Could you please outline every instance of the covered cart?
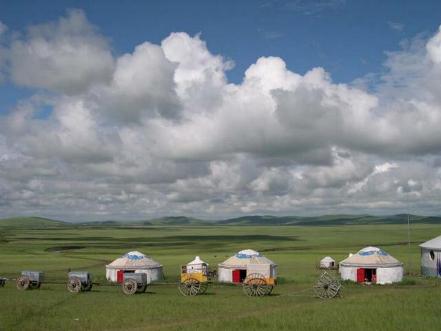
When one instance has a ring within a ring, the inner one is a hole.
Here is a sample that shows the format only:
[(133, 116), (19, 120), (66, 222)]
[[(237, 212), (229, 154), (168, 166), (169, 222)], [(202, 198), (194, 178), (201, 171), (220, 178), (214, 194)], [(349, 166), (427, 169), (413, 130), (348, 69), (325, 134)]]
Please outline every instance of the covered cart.
[(190, 262), (186, 265), (181, 266), (181, 271), (179, 287), (179, 291), (185, 296), (192, 296), (205, 293), (208, 287), (209, 275), (208, 264), (202, 260), (197, 255), (194, 260)]
[(40, 271), (22, 271), (20, 276), (16, 279), (16, 285), (17, 289), (22, 290), (33, 289), (39, 289), (44, 279), (44, 273)]
[(73, 271), (68, 273), (68, 277), (67, 288), (69, 292), (74, 293), (78, 293), (84, 291), (91, 291), (93, 285), (92, 282), (92, 277), (90, 273), (89, 272), (81, 271)]

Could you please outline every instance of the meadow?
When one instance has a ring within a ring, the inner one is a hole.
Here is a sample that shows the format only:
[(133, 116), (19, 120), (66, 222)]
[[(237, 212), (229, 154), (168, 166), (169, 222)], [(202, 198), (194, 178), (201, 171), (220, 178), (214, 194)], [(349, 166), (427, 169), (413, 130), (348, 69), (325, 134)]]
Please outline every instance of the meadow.
[[(441, 224), (412, 224), (411, 247), (407, 243), (407, 227), (399, 224), (374, 225), (306, 226), (110, 226), (67, 226), (60, 224), (46, 224), (36, 227), (11, 222), (0, 228), (0, 277), (15, 278), (21, 270), (44, 270), (47, 282), (39, 290), (17, 291), (12, 280), (0, 289), (0, 330), (244, 330), (439, 330), (441, 323), (439, 303), (441, 299), (441, 287), (438, 279), (430, 279), (419, 277), (419, 244), (441, 233)], [(269, 297), (246, 297), (239, 286), (212, 284), (206, 295), (185, 298), (178, 293), (176, 282), (180, 267), (198, 254), (213, 267), (239, 250), (247, 248), (258, 250), (279, 265), (279, 284)], [(316, 266), (321, 257), (330, 255), (338, 261), (368, 245), (379, 246), (403, 262), (407, 273), (403, 282), (392, 286), (344, 284), (342, 297), (330, 300), (317, 299), (313, 295), (312, 286), (320, 274)], [(150, 285), (146, 293), (132, 296), (124, 296), (119, 287), (108, 284), (105, 279), (105, 265), (130, 250), (139, 250), (163, 264), (166, 277), (163, 283)], [(67, 269), (91, 271), (97, 284), (91, 292), (75, 295), (67, 292), (65, 284)]]

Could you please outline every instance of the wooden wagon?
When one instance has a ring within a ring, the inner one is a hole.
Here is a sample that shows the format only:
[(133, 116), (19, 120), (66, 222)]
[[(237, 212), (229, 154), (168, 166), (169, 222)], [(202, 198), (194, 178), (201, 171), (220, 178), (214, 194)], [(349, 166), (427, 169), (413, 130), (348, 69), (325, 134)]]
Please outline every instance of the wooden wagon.
[(21, 290), (36, 289), (40, 288), (41, 285), (44, 279), (44, 273), (40, 271), (22, 271), (20, 276), (16, 279), (16, 285), (17, 289)]

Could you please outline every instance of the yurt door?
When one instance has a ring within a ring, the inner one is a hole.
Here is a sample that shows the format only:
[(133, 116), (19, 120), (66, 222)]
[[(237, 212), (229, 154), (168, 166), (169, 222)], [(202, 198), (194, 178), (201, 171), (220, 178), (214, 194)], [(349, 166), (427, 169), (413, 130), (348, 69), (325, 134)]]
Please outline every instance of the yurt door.
[(241, 281), (240, 272), (242, 271), (238, 269), (232, 271), (232, 277), (233, 283), (240, 283)]
[(124, 278), (124, 271), (122, 270), (117, 270), (117, 283), (122, 283)]
[(357, 269), (357, 282), (359, 283), (363, 283), (365, 280), (365, 270), (364, 268), (361, 268)]

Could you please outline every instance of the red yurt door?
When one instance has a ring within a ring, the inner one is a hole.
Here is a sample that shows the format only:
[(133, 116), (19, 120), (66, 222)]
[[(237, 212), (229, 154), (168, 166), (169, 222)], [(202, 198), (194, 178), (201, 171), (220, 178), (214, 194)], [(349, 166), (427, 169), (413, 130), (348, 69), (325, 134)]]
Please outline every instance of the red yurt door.
[(357, 282), (359, 283), (363, 283), (365, 280), (365, 269), (361, 268), (357, 269)]
[(124, 271), (122, 270), (117, 270), (117, 283), (122, 283), (124, 279)]
[(233, 283), (239, 283), (241, 282), (240, 271), (242, 270), (237, 269), (232, 271), (232, 279)]

